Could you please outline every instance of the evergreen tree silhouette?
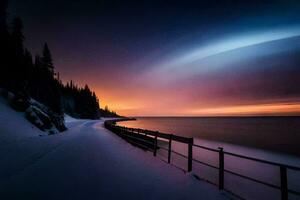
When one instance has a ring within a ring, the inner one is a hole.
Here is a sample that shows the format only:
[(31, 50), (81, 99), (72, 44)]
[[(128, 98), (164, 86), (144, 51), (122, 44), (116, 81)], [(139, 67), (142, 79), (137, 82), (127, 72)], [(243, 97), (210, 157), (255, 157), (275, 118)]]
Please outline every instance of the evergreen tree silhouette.
[(30, 91), (30, 82), (32, 81), (34, 73), (33, 62), (31, 52), (30, 54), (29, 50), (25, 49), (24, 56), (24, 68), (25, 72), (24, 77), (24, 86), (27, 93), (31, 92)]
[(41, 95), (40, 95), (43, 86), (42, 85), (42, 76), (41, 78), (42, 72), (42, 63), (41, 58), (38, 54), (37, 56), (36, 54), (35, 59), (33, 66), (33, 69), (31, 75), (31, 77), (29, 81), (30, 93), (33, 98), (37, 100), (39, 100), (41, 99)]
[(23, 34), (23, 25), (22, 20), (18, 17), (17, 17), (13, 20), (12, 25), (12, 30), (10, 43), (11, 49), (11, 62), (12, 64), (9, 71), (8, 77), (10, 78), (10, 82), (9, 86), (11, 90), (16, 91), (20, 90), (24, 90), (24, 84), (25, 76), (24, 78), (25, 70), (25, 69), (23, 65), (24, 63), (24, 48), (23, 43), (25, 38)]
[(8, 55), (9, 48), (9, 35), (7, 27), (7, 15), (6, 11), (7, 5), (7, 1), (5, 0), (1, 0), (3, 1), (0, 1), (0, 44), (0, 87), (7, 87), (9, 78), (8, 76), (9, 64), (9, 58), (8, 60), (9, 54)]
[(54, 75), (54, 67), (51, 53), (47, 43), (45, 43), (44, 46), (43, 51), (43, 55), (42, 60), (44, 67), (52, 74), (50, 75)]
[(38, 84), (38, 88), (36, 88), (36, 92), (35, 92), (37, 100), (41, 101), (43, 103), (48, 106), (54, 111), (57, 113), (62, 114), (61, 93), (61, 87), (59, 81), (55, 79), (54, 74), (54, 67), (50, 50), (46, 42), (45, 44), (42, 53), (42, 57), (38, 56), (36, 56), (35, 65), (35, 69), (37, 76), (36, 84), (37, 83)]
[(34, 63), (30, 51), (24, 47), (24, 42), (25, 38), (23, 32), (23, 25), (22, 20), (18, 17), (12, 20), (11, 33), (8, 30), (6, 9), (7, 7), (7, 0), (1, 0), (0, 3), (0, 86), (21, 96), (26, 98), (30, 96), (48, 107), (55, 114), (52, 114), (61, 118), (63, 117), (63, 111), (75, 117), (92, 119), (96, 119), (101, 116), (113, 117), (117, 116), (115, 112), (109, 110), (108, 107), (101, 109), (99, 104), (99, 100), (95, 93), (86, 85), (82, 88), (75, 84), (72, 80), (64, 85), (60, 80), (58, 71), (56, 78), (51, 51), (47, 43), (44, 44), (41, 56), (39, 54), (35, 56)]

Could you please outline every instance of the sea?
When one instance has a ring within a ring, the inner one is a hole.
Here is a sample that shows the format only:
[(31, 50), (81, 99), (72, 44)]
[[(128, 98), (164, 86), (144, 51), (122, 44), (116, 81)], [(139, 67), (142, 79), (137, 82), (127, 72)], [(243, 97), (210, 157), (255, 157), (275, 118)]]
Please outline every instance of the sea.
[(119, 122), (118, 125), (130, 127), (146, 129), (183, 136), (196, 138), (200, 141), (202, 140), (206, 142), (218, 142), (249, 147), (281, 153), (286, 153), (300, 157), (300, 117), (289, 116), (287, 117), (138, 117), (133, 121), (127, 121)]
[[(135, 128), (145, 129), (194, 138), (194, 144), (204, 146), (215, 149), (222, 147), (224, 151), (264, 160), (293, 166), (300, 167), (300, 117), (136, 117), (136, 121), (128, 121), (118, 122), (118, 125)], [(280, 167), (275, 165), (271, 165), (224, 154), (224, 167), (226, 171), (224, 175), (224, 185), (225, 189), (244, 199), (263, 199), (281, 200), (281, 194), (279, 189), (273, 188), (248, 179), (243, 178), (228, 172), (231, 171), (261, 181), (277, 186), (281, 185)], [(202, 180), (218, 185), (219, 177), (219, 153), (199, 148), (195, 146), (193, 148), (193, 164), (192, 175)], [(188, 150), (187, 145), (173, 141), (171, 147), (172, 151), (171, 156), (171, 165), (186, 172), (187, 169), (187, 160)], [(287, 169), (288, 186), (290, 190), (296, 191), (300, 191), (300, 171), (291, 169)], [(160, 148), (157, 153), (157, 157), (166, 162), (168, 161), (168, 142), (159, 139), (158, 144)], [(300, 196), (289, 193), (289, 199), (300, 199)]]

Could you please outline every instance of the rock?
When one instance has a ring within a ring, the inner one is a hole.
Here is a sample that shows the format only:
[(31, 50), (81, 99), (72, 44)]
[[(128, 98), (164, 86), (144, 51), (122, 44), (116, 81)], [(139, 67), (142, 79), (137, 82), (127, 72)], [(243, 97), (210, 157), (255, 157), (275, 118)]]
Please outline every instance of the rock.
[(20, 93), (16, 95), (12, 98), (12, 99), (10, 103), (11, 107), (17, 111), (22, 112), (24, 112), (29, 106), (30, 105), (28, 97), (27, 97), (24, 95)]
[(32, 105), (27, 108), (25, 112), (25, 117), (33, 124), (43, 131), (45, 131), (53, 128), (54, 125), (51, 120), (49, 116), (38, 108)]
[(54, 134), (67, 130), (64, 120), (64, 116), (56, 113), (54, 112), (46, 106), (30, 98), (24, 93), (18, 92), (20, 93), (14, 94), (6, 90), (0, 88), (0, 95), (4, 97), (13, 109), (14, 109), (19, 112), (25, 112), (25, 116), (27, 120), (40, 129), (40, 130), (48, 132), (50, 134)]

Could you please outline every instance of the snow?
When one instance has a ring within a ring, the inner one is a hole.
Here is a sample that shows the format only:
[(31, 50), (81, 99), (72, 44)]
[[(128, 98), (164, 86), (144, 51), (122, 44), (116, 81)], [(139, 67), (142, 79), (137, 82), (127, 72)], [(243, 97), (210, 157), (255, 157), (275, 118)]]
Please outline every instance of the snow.
[(64, 116), (65, 122), (69, 123), (70, 122), (74, 122), (79, 120), (77, 119), (72, 117), (66, 114), (64, 114)]
[(147, 199), (216, 199), (229, 199), (229, 194), (219, 191), (216, 187), (205, 182), (196, 180), (191, 174), (185, 174), (173, 166), (167, 164), (151, 154), (129, 144), (103, 127), (104, 120), (82, 120), (66, 117), (68, 130), (62, 133), (49, 136), (30, 124), (21, 114), (14, 111), (6, 105), (4, 101), (0, 99), (0, 199)]
[(24, 116), (24, 113), (14, 111), (14, 110), (10, 108), (6, 100), (0, 97), (0, 144), (1, 146), (6, 144), (7, 143), (16, 142), (21, 139), (28, 138), (40, 135), (45, 135), (47, 134), (39, 130), (33, 125), (27, 121)]

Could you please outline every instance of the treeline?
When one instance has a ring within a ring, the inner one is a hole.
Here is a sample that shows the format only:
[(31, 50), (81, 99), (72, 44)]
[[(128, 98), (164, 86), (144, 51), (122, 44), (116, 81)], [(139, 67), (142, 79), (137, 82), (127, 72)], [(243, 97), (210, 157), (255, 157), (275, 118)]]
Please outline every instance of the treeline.
[(63, 88), (62, 86), (63, 100), (63, 106), (65, 110), (65, 112), (71, 115), (72, 116), (80, 118), (90, 118), (92, 119), (99, 118), (100, 114), (99, 103), (98, 99), (95, 93), (91, 91), (87, 85), (86, 84), (84, 88), (77, 87), (79, 86), (74, 85), (72, 81), (69, 81)]
[(25, 38), (23, 32), (23, 24), (21, 19), (17, 17), (12, 22), (9, 27), (7, 23), (7, 15), (6, 11), (7, 1), (2, 0), (0, 4), (0, 68), (0, 87), (4, 88), (24, 98), (28, 98), (31, 97), (47, 106), (56, 113), (63, 115), (64, 112), (74, 117), (94, 119), (99, 118), (101, 115), (106, 116), (117, 116), (117, 114), (106, 109), (102, 110), (99, 106), (99, 101), (96, 95), (87, 85), (82, 88), (75, 85), (72, 81), (64, 85), (60, 79), (59, 73), (55, 71), (51, 52), (46, 42), (41, 53), (33, 57), (31, 53), (24, 45)]

